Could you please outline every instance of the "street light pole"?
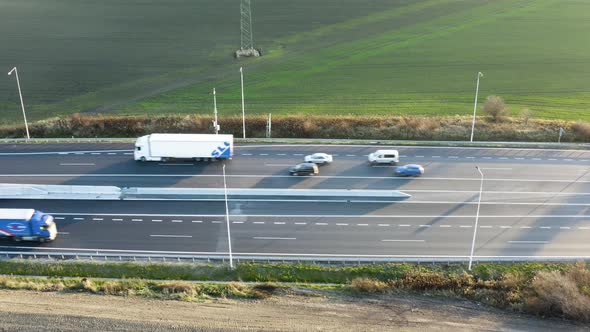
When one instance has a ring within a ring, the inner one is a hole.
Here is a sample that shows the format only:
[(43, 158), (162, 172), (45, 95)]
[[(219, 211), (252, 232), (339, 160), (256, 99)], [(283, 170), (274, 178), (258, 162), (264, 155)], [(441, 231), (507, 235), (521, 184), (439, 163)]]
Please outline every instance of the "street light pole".
[(243, 68), (241, 67), (240, 66), (241, 85), (241, 94), (242, 106), (242, 110), (243, 130), (243, 136), (244, 140), (246, 138), (245, 119), (245, 110), (244, 91), (244, 87), (243, 72)]
[(474, 130), (476, 114), (476, 109), (478, 97), (479, 81), (481, 76), (482, 78), (484, 73), (478, 72), (477, 79), (476, 87), (476, 91), (474, 105), (474, 110), (472, 124), (471, 133), (470, 142), (473, 142)]
[(214, 87), (213, 91), (214, 101), (214, 126), (215, 134), (217, 135), (219, 130), (218, 121), (218, 116), (217, 118), (218, 111), (217, 113), (216, 98), (216, 92)]
[(24, 119), (27, 138), (28, 139), (30, 139), (29, 129), (28, 128), (28, 124), (25, 111), (23, 99), (21, 90), (19, 78), (17, 68), (15, 67), (10, 71), (9, 70), (8, 75), (11, 76), (12, 72), (15, 72), (16, 79), (17, 81), (17, 85), (19, 93), (20, 101)]
[(233, 259), (232, 252), (231, 237), (230, 228), (229, 215), (228, 202), (227, 189), (226, 180), (225, 163), (223, 166), (224, 192), (225, 199), (226, 219), (227, 230), (228, 246), (229, 250), (230, 268), (234, 269), (233, 268)]
[(480, 174), (481, 178), (480, 184), (480, 188), (477, 207), (476, 217), (473, 236), (471, 250), (469, 263), (468, 268), (469, 271), (471, 271), (475, 244), (477, 231), (478, 227), (478, 223), (480, 208), (482, 193), (483, 187), (484, 175), (481, 170), (477, 165), (476, 168)]

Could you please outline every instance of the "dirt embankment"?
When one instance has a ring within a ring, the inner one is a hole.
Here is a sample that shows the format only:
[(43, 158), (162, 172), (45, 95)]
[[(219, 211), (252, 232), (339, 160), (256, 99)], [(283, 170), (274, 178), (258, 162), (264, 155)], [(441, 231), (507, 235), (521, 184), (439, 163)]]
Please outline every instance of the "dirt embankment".
[(421, 331), (429, 330), (460, 331), (482, 330), (493, 331), (519, 330), (524, 331), (587, 330), (587, 326), (556, 320), (548, 320), (505, 312), (466, 301), (414, 296), (399, 296), (387, 295), (358, 298), (334, 294), (324, 291), (296, 289), (269, 299), (252, 301), (240, 300), (209, 300), (199, 303), (151, 300), (135, 297), (117, 297), (86, 294), (0, 290), (0, 329), (8, 331), (232, 331)]

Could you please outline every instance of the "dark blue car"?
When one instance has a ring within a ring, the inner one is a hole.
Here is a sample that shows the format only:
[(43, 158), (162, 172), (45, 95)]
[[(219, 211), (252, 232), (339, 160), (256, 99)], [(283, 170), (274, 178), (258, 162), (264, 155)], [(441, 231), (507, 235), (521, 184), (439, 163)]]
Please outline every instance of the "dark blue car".
[(420, 176), (425, 173), (424, 172), (424, 168), (420, 165), (414, 164), (407, 164), (409, 165), (400, 166), (395, 168), (394, 175), (397, 176)]

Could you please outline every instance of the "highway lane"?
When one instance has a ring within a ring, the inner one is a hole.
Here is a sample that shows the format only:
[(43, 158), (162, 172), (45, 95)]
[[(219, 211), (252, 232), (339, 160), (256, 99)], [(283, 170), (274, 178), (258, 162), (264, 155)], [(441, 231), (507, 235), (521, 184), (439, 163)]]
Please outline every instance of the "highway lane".
[[(472, 204), (392, 203), (324, 203), (230, 202), (230, 217), (234, 252), (243, 254), (326, 255), (399, 255), (403, 256), (424, 255), (465, 255), (468, 251), (471, 239), (476, 206)], [(40, 248), (54, 248), (180, 252), (222, 253), (228, 250), (223, 202), (149, 202), (105, 202), (39, 201), (32, 203), (37, 207), (55, 214), (61, 235), (55, 242), (33, 247)], [(534, 203), (529, 205), (507, 206), (502, 204), (482, 206), (479, 228), (477, 254), (485, 256), (588, 255), (590, 247), (587, 239), (590, 234), (590, 215), (588, 205), (540, 208)], [(0, 207), (13, 206), (23, 207), (30, 203), (21, 201), (5, 201)], [(157, 212), (174, 210), (174, 214)], [(8, 247), (15, 245), (4, 243)]]
[[(568, 151), (508, 149), (492, 149), (398, 148), (402, 156), (402, 163), (422, 163), (428, 171), (422, 179), (408, 179), (392, 178), (393, 167), (383, 166), (369, 167), (366, 162), (366, 155), (376, 147), (326, 146), (319, 147), (299, 146), (260, 147), (238, 146), (234, 160), (226, 163), (229, 187), (242, 188), (284, 188), (415, 189), (444, 189), (449, 187), (448, 182), (454, 182), (453, 188), (468, 190), (476, 187), (479, 176), (474, 166), (479, 165), (486, 172), (486, 185), (489, 190), (531, 190), (588, 192), (590, 180), (588, 172), (590, 151)], [(195, 187), (219, 188), (222, 184), (221, 163), (139, 163), (133, 161), (129, 152), (90, 152), (82, 154), (50, 155), (0, 155), (0, 181), (7, 183), (23, 183), (132, 186)], [(322, 166), (318, 177), (290, 177), (287, 173), (288, 167), (302, 160), (303, 155), (321, 150), (336, 154), (333, 165)]]

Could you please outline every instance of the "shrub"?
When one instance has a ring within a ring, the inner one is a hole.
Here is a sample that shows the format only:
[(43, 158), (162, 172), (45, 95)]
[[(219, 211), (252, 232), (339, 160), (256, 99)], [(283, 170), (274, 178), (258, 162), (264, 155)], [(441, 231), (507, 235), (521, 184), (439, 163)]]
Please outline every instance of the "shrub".
[(528, 108), (526, 107), (522, 109), (519, 115), (525, 125), (528, 125), (529, 120), (532, 118), (533, 114), (533, 112)]
[(539, 272), (532, 282), (532, 293), (526, 302), (526, 307), (528, 311), (535, 313), (547, 315), (562, 315), (569, 318), (588, 322), (590, 319), (590, 296), (588, 296), (587, 291), (590, 279), (590, 271), (586, 270), (583, 266), (577, 266), (569, 272), (562, 273), (557, 271), (545, 272)]
[(179, 293), (189, 295), (195, 295), (196, 293), (195, 285), (193, 283), (181, 281), (175, 281), (171, 282), (165, 282), (157, 283), (155, 288), (159, 290), (165, 294), (177, 294)]
[(590, 123), (582, 122), (577, 122), (572, 125), (572, 129), (574, 133), (576, 140), (587, 142), (585, 141), (590, 141)]
[(382, 281), (376, 280), (377, 279), (366, 278), (357, 278), (353, 279), (351, 285), (351, 289), (356, 292), (371, 293), (381, 293), (385, 292), (388, 288), (388, 284)]
[(483, 111), (491, 118), (493, 122), (500, 122), (505, 120), (507, 112), (507, 108), (502, 98), (498, 96), (488, 96), (485, 101), (483, 107)]

